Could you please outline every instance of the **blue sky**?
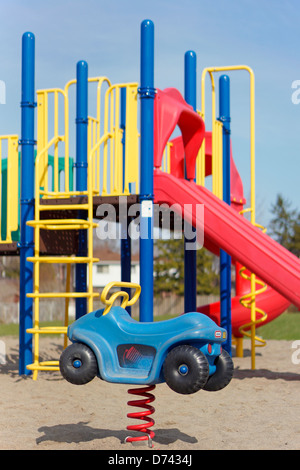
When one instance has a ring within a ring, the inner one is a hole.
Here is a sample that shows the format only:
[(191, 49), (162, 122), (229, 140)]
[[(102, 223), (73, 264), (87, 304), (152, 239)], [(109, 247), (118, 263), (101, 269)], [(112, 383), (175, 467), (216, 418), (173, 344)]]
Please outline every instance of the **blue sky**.
[[(192, 49), (197, 53), (198, 95), (197, 107), (201, 109), (200, 86), (201, 71), (204, 67), (211, 66), (246, 64), (254, 70), (256, 83), (256, 199), (257, 217), (259, 222), (268, 223), (270, 216), (269, 210), (279, 192), (292, 203), (292, 207), (298, 207), (300, 202), (299, 180), (300, 160), (300, 105), (292, 104), (292, 82), (300, 79), (300, 34), (298, 13), (300, 4), (294, 0), (289, 1), (269, 0), (216, 0), (212, 1), (192, 0), (137, 0), (59, 0), (13, 0), (9, 2), (0, 0), (1, 16), (0, 41), (0, 79), (6, 83), (6, 105), (0, 104), (0, 134), (20, 133), (21, 37), (25, 31), (34, 32), (36, 39), (36, 88), (63, 87), (68, 80), (75, 77), (77, 60), (85, 59), (88, 63), (90, 76), (107, 75), (112, 82), (139, 81), (140, 41), (140, 22), (147, 17), (155, 23), (155, 85), (159, 88), (176, 87), (183, 93), (184, 81), (183, 68), (185, 51)], [(231, 83), (232, 142), (235, 161), (243, 179), (246, 197), (249, 193), (249, 77), (244, 71), (230, 75)]]

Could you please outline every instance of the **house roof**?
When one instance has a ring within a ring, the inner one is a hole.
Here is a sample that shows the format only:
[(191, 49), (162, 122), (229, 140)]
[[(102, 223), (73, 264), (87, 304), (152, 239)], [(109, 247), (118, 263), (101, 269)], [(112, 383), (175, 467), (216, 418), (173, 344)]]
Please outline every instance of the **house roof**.
[[(98, 258), (99, 258), (99, 262), (116, 262), (120, 263), (121, 259), (121, 255), (119, 251), (114, 251), (106, 247), (104, 248), (100, 247), (96, 247), (94, 250), (94, 256)], [(139, 254), (137, 253), (132, 253), (131, 260), (132, 258), (132, 262), (139, 262)]]

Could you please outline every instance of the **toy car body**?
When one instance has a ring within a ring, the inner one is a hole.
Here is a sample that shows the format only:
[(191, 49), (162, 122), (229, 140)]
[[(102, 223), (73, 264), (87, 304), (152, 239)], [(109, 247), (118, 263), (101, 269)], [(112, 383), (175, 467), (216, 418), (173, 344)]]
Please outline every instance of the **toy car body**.
[[(221, 345), (226, 339), (227, 331), (219, 327), (210, 319), (206, 316), (197, 312), (188, 313), (169, 320), (158, 322), (139, 322), (132, 318), (123, 307), (111, 305), (107, 314), (104, 309), (97, 310), (80, 318), (68, 327), (68, 337), (74, 343), (63, 351), (60, 362), (61, 373), (67, 380), (75, 384), (88, 383), (96, 374), (100, 379), (110, 382), (143, 385), (154, 385), (165, 381), (173, 390), (179, 393), (193, 393), (201, 388), (209, 390), (219, 390), (228, 384), (232, 377), (233, 366), (231, 358), (226, 351), (222, 351)], [(220, 378), (211, 380), (215, 376)]]

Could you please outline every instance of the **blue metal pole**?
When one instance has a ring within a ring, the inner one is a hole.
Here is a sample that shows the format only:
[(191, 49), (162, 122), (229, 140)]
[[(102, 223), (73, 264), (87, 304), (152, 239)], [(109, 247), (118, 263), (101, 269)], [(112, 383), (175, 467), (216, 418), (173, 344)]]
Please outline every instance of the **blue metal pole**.
[(35, 37), (31, 32), (25, 32), (22, 38), (22, 86), (21, 109), (21, 137), (20, 141), (21, 149), (21, 229), (20, 256), (20, 313), (19, 336), (19, 371), (20, 375), (30, 375), (31, 371), (27, 370), (26, 366), (32, 362), (32, 335), (26, 332), (27, 328), (32, 328), (32, 312), (33, 300), (25, 295), (33, 291), (33, 263), (27, 261), (27, 257), (34, 256), (34, 232), (33, 228), (26, 225), (26, 221), (34, 220), (34, 175), (35, 171), (34, 158), (34, 108), (36, 104), (34, 100), (35, 96)]
[[(88, 164), (87, 157), (88, 123), (88, 64), (84, 61), (77, 62), (77, 77), (76, 100), (76, 181), (76, 187), (77, 191), (87, 191), (87, 168)], [(76, 264), (76, 292), (87, 292), (87, 264)], [(87, 256), (87, 234), (86, 230), (79, 230), (79, 241), (78, 256)], [(76, 319), (87, 313), (87, 303), (86, 298), (76, 298)], [(79, 211), (79, 218), (86, 218), (86, 211)]]
[[(230, 205), (230, 121), (230, 78), (226, 75), (222, 75), (219, 80), (219, 120), (221, 120), (223, 124), (223, 201)], [(220, 249), (220, 276), (221, 324), (220, 326), (226, 329), (228, 334), (226, 342), (223, 346), (226, 351), (231, 355), (231, 258), (227, 253)]]
[[(124, 212), (119, 209), (120, 218), (119, 222), (121, 225), (122, 236), (121, 239), (121, 282), (131, 282), (131, 240), (128, 233), (129, 220), (127, 210), (127, 204)], [(126, 138), (125, 140), (126, 126), (126, 88), (121, 88), (121, 107), (120, 126), (123, 131), (122, 141), (123, 147), (123, 190), (124, 192), (125, 176), (125, 146)], [(131, 307), (129, 306), (125, 308), (130, 315), (131, 313)], [(130, 297), (130, 289), (124, 288), (124, 291), (128, 292)]]
[[(196, 234), (193, 240), (185, 238), (184, 243), (184, 307), (186, 312), (196, 311), (197, 303), (197, 252), (195, 249), (191, 250), (187, 250), (186, 247), (196, 243)], [(185, 98), (186, 102), (192, 106), (195, 111), (196, 109), (196, 53), (193, 51), (187, 51), (185, 54)], [(195, 232), (194, 227), (191, 231)]]
[(141, 101), (141, 167), (140, 190), (141, 215), (140, 220), (140, 282), (141, 286), (140, 307), (140, 321), (153, 321), (153, 239), (152, 235), (153, 227), (153, 186), (154, 138), (154, 100), (155, 96), (154, 81), (154, 23), (150, 20), (144, 20), (141, 24), (141, 64), (140, 68), (141, 78), (141, 85), (139, 90)]
[(121, 88), (121, 101), (120, 122), (120, 127), (123, 131), (122, 142), (123, 148), (122, 146), (123, 153), (122, 158), (123, 156), (123, 179), (122, 184), (123, 190), (124, 192), (125, 178), (125, 144), (126, 140), (125, 136), (126, 130), (126, 91), (127, 93), (126, 87), (122, 87), (124, 88)]

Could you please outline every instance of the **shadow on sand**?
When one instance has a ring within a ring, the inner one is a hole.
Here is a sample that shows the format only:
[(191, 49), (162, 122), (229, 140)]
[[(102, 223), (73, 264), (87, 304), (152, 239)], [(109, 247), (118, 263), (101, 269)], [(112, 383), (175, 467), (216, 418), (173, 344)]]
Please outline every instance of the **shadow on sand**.
[[(125, 439), (129, 436), (130, 431), (123, 430), (99, 429), (89, 426), (89, 422), (80, 422), (78, 423), (49, 426), (44, 426), (38, 429), (39, 433), (44, 433), (36, 439), (36, 443), (39, 444), (46, 441), (65, 443), (77, 443), (93, 441), (93, 440), (114, 437), (124, 443)], [(170, 429), (156, 429), (153, 441), (157, 443), (167, 445), (175, 442), (179, 440), (183, 442), (194, 444), (197, 443), (197, 439), (182, 432), (176, 428), (172, 428)]]

